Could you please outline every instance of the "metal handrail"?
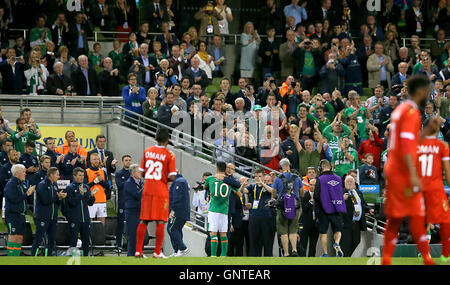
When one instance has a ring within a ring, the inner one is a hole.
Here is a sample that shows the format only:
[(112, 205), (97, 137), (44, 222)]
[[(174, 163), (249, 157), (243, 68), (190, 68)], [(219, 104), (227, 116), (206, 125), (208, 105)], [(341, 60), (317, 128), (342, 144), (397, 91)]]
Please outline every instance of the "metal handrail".
[[(252, 171), (259, 167), (271, 172), (275, 172), (277, 175), (281, 173), (244, 157), (232, 153), (225, 149), (220, 148), (208, 142), (185, 133), (180, 132), (180, 130), (173, 128), (162, 123), (126, 109), (120, 106), (118, 106), (113, 108), (113, 114), (116, 114), (115, 110), (119, 109), (119, 116), (114, 118), (120, 121), (125, 125), (135, 127), (138, 132), (148, 133), (155, 137), (156, 133), (156, 129), (155, 126), (160, 127), (164, 127), (171, 131), (173, 136), (175, 136), (180, 143), (173, 142), (175, 147), (180, 147), (188, 150), (195, 155), (198, 153), (204, 156), (212, 162), (217, 161), (215, 156), (216, 150), (220, 150), (220, 152), (226, 153), (232, 157), (236, 164), (239, 164), (238, 168), (238, 172), (242, 173), (247, 177), (252, 177), (253, 173), (246, 170), (246, 168), (251, 168)], [(213, 155), (211, 155), (203, 151), (202, 144), (210, 149), (212, 149)], [(192, 146), (192, 142), (197, 143), (201, 150), (196, 149), (195, 146)], [(187, 139), (183, 138), (187, 136)], [(239, 168), (240, 165), (243, 168)]]

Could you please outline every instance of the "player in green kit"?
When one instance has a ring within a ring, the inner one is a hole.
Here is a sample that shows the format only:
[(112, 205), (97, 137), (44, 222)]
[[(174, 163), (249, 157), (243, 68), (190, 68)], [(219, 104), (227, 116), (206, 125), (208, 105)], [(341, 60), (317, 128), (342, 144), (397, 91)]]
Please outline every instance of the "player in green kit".
[(218, 239), (217, 235), (220, 234), (221, 242), (221, 256), (226, 256), (228, 249), (228, 238), (227, 240), (228, 222), (229, 198), (231, 191), (236, 192), (239, 197), (241, 197), (243, 189), (249, 184), (246, 182), (241, 185), (234, 178), (226, 177), (225, 170), (226, 172), (226, 163), (219, 161), (216, 165), (216, 174), (207, 178), (205, 182), (205, 189), (209, 190), (208, 198), (210, 201), (208, 216), (208, 230), (210, 231), (211, 245), (211, 257), (217, 257)]

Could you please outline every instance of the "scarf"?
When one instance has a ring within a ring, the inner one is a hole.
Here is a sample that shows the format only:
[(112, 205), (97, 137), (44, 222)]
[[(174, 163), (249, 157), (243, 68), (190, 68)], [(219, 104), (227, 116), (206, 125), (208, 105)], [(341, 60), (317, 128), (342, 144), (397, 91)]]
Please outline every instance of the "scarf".
[(362, 214), (362, 209), (361, 200), (359, 196), (356, 191), (357, 190), (350, 190), (350, 192), (352, 195), (351, 200), (354, 206), (354, 211), (355, 209), (353, 216), (353, 221), (360, 221)]
[(207, 62), (209, 58), (209, 54), (206, 52), (198, 51), (197, 53), (202, 60), (206, 62)]

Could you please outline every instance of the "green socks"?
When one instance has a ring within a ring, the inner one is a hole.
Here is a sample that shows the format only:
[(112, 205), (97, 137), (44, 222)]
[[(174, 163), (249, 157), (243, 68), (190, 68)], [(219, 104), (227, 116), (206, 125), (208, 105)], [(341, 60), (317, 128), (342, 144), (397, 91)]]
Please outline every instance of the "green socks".
[(225, 237), (221, 237), (221, 257), (223, 257), (227, 256), (228, 248), (228, 240), (226, 236)]
[(218, 241), (218, 237), (216, 235), (212, 235), (211, 238), (211, 257), (217, 257)]
[(17, 243), (9, 242), (7, 244), (7, 256), (20, 256), (21, 250), (21, 244)]

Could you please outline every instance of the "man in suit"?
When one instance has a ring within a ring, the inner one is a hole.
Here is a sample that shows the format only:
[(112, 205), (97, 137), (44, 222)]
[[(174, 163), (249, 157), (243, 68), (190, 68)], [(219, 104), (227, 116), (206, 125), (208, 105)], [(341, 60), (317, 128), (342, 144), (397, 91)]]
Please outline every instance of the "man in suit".
[(325, 20), (327, 20), (332, 24), (331, 22), (335, 20), (335, 13), (336, 12), (331, 9), (332, 1), (330, 0), (321, 0), (321, 7), (318, 9), (312, 11), (310, 19), (312, 21), (318, 21), (322, 22)]
[(413, 66), (413, 60), (408, 54), (408, 48), (406, 47), (401, 47), (399, 50), (399, 55), (397, 59), (393, 62), (394, 68), (394, 72), (398, 73), (398, 67), (401, 62), (403, 62), (407, 63), (407, 72), (405, 72), (409, 75), (411, 74)]
[(375, 44), (375, 53), (369, 56), (367, 63), (368, 77), (368, 88), (374, 88), (380, 84), (386, 89), (386, 88), (390, 89), (391, 85), (391, 74), (394, 70), (391, 58), (383, 53), (384, 49), (383, 44), (380, 42)]
[(98, 76), (94, 69), (88, 67), (88, 57), (84, 55), (80, 55), (78, 58), (79, 67), (72, 73), (71, 78), (74, 86), (74, 90), (78, 96), (102, 96), (102, 92), (101, 87)]
[(180, 54), (180, 48), (178, 45), (174, 45), (173, 47), (172, 45), (172, 56), (168, 59), (169, 63), (169, 67), (172, 68), (174, 75), (177, 76), (178, 81), (181, 82), (183, 77), (183, 74), (185, 70), (189, 64), (187, 60), (183, 57), (185, 56)]
[(392, 81), (391, 83), (393, 87), (397, 85), (402, 85), (402, 82), (408, 78), (409, 76), (407, 73), (408, 68), (408, 64), (405, 62), (401, 62), (398, 64), (398, 68), (399, 72), (393, 75), (395, 76), (392, 77)]
[(361, 231), (366, 231), (367, 229), (365, 214), (367, 212), (373, 215), (374, 210), (368, 207), (360, 190), (356, 187), (355, 180), (352, 175), (347, 175), (344, 182), (345, 186), (344, 193), (346, 212), (342, 214), (344, 225), (341, 243), (343, 252), (345, 257), (351, 257), (353, 252), (359, 244), (361, 239)]
[(94, 153), (98, 153), (100, 158), (100, 164), (102, 168), (106, 173), (108, 177), (108, 181), (111, 181), (111, 174), (116, 172), (116, 165), (118, 161), (114, 158), (114, 156), (112, 152), (105, 149), (106, 145), (106, 137), (102, 134), (101, 134), (96, 137), (96, 148), (88, 152), (87, 157), (87, 167), (90, 168), (91, 166), (90, 156)]
[(123, 81), (119, 74), (119, 69), (113, 69), (113, 63), (111, 57), (106, 57), (103, 62), (104, 70), (99, 73), (99, 79), (102, 91), (104, 96), (120, 96), (121, 94), (120, 90), (118, 85)]
[(22, 89), (24, 85), (24, 71), (26, 68), (23, 58), (16, 60), (16, 52), (14, 48), (8, 48), (7, 53), (7, 60), (0, 63), (0, 72), (2, 76), (3, 86), (2, 94), (22, 94)]
[(363, 81), (364, 86), (367, 86), (368, 79), (367, 68), (367, 63), (368, 57), (372, 55), (374, 53), (374, 49), (372, 37), (369, 35), (365, 35), (363, 38), (363, 45), (358, 48), (357, 47), (356, 53), (357, 59), (361, 66)]
[(193, 57), (191, 60), (191, 67), (187, 69), (186, 70), (184, 76), (185, 77), (189, 78), (191, 84), (192, 86), (195, 82), (201, 85), (202, 89), (204, 89), (208, 86), (210, 81), (207, 76), (205, 71), (199, 68), (200, 60), (198, 57)]
[(407, 36), (410, 37), (413, 35), (417, 35), (421, 38), (425, 36), (426, 14), (422, 5), (421, 0), (412, 0), (412, 7), (405, 11), (405, 19), (407, 32)]
[(59, 47), (63, 45), (68, 45), (70, 40), (69, 25), (63, 12), (59, 12), (61, 13), (58, 13), (57, 17), (54, 23), (51, 28), (51, 33), (53, 41), (55, 45), (55, 50), (58, 50)]
[(300, 256), (306, 256), (306, 251), (309, 240), (309, 248), (308, 257), (315, 257), (317, 241), (318, 241), (319, 233), (317, 228), (316, 223), (315, 203), (313, 195), (315, 189), (316, 179), (311, 179), (309, 183), (309, 191), (305, 191), (304, 197), (301, 198), (302, 209), (302, 213), (300, 217), (300, 223), (302, 224), (302, 228), (300, 233), (300, 237), (299, 250)]
[(153, 0), (153, 2), (152, 3), (148, 5), (148, 10), (147, 15), (151, 15), (150, 16), (148, 20), (149, 24), (149, 32), (158, 33), (160, 30), (160, 28), (162, 21), (168, 21), (168, 13), (166, 7), (162, 4), (160, 0)]
[(214, 60), (215, 69), (212, 72), (212, 76), (215, 77), (220, 77), (224, 76), (223, 69), (225, 65), (226, 58), (224, 45), (222, 43), (222, 39), (219, 35), (215, 35), (212, 40), (212, 43), (208, 46), (207, 51), (207, 53), (213, 56)]
[(286, 42), (282, 43), (279, 48), (279, 57), (281, 64), (281, 78), (285, 78), (289, 76), (293, 75), (294, 71), (295, 61), (293, 55), (294, 52), (296, 48), (295, 36), (295, 32), (291, 30), (287, 30), (289, 31), (286, 31)]
[(114, 11), (109, 5), (105, 5), (106, 0), (96, 0), (97, 3), (92, 5), (91, 13), (90, 15), (90, 19), (95, 27), (108, 31), (109, 30), (113, 30), (115, 27)]
[(156, 69), (159, 66), (155, 57), (148, 54), (148, 44), (142, 43), (139, 48), (140, 56), (135, 58), (134, 64), (130, 67), (129, 72), (134, 72), (137, 76), (137, 80), (139, 85), (145, 88), (146, 91), (151, 87), (155, 85), (154, 81)]
[(58, 61), (54, 64), (53, 69), (54, 67), (54, 73), (50, 75), (47, 79), (47, 86), (48, 94), (53, 95), (67, 95), (71, 94), (72, 90), (72, 84), (71, 79), (69, 76), (65, 76), (63, 73), (63, 63)]
[(92, 34), (93, 29), (92, 24), (88, 20), (86, 15), (80, 12), (78, 12), (75, 17), (75, 23), (69, 26), (69, 34), (70, 42), (69, 49), (72, 56), (76, 58), (80, 55), (87, 55), (89, 50), (87, 36)]

